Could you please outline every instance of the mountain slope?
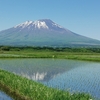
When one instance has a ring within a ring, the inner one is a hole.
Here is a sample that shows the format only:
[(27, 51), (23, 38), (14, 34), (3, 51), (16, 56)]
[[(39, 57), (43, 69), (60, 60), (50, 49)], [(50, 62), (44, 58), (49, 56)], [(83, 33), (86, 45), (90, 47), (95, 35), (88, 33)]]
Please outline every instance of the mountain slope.
[(31, 21), (27, 21), (18, 25), (15, 26), (9, 29), (1, 31), (0, 34), (0, 45), (16, 45), (14, 46), (18, 45), (27, 46), (25, 45), (30, 46), (62, 46), (79, 45), (99, 45), (100, 43), (100, 41), (86, 37), (80, 35), (72, 32), (70, 30), (66, 29), (50, 20), (51, 19), (41, 19), (43, 20)]

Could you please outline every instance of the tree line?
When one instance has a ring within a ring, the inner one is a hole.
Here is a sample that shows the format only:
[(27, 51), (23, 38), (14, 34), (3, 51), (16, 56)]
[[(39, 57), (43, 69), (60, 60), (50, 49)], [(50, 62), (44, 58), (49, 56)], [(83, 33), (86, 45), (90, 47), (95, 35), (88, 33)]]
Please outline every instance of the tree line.
[(40, 50), (44, 51), (42, 50), (46, 51), (50, 51), (63, 52), (91, 52), (100, 53), (100, 48), (78, 48), (80, 47), (77, 48), (73, 47), (75, 48), (67, 47), (32, 47), (30, 46), (22, 47), (8, 46), (0, 46), (0, 51), (16, 51), (29, 50), (29, 51), (32, 50), (30, 51), (34, 50), (32, 51), (36, 50)]

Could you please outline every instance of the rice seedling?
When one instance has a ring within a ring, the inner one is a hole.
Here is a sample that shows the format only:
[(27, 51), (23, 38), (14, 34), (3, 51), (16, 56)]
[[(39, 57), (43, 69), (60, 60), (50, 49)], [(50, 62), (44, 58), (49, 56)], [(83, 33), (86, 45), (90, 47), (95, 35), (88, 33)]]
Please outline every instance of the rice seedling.
[(18, 75), (16, 75), (7, 71), (1, 70), (0, 71), (0, 88), (2, 87), (3, 90), (11, 95), (16, 99), (14, 100), (93, 100), (90, 95), (83, 93), (74, 93), (72, 94), (67, 91), (56, 89), (51, 88), (44, 85), (40, 83), (36, 82), (35, 82), (24, 77), (22, 77)]

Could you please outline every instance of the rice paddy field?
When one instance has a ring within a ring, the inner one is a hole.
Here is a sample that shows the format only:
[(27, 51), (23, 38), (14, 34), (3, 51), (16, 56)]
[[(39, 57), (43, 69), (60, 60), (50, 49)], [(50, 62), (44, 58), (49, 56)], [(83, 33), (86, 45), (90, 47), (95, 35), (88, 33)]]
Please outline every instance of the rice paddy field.
[[(1, 89), (0, 96), (0, 100), (100, 100), (100, 85), (99, 87), (100, 81), (100, 74), (99, 76), (100, 68), (100, 62), (99, 64), (100, 58), (100, 53), (99, 52), (87, 51), (87, 48), (85, 52), (84, 52), (83, 48), (81, 52), (77, 52), (77, 50), (74, 52), (58, 50), (51, 50), (45, 49), (47, 50), (39, 50), (35, 49), (37, 50), (29, 49), (24, 49), (18, 50), (20, 49), (14, 50), (7, 50), (1, 50), (0, 53), (0, 91)], [(5, 90), (6, 94), (3, 92)], [(69, 60), (72, 59), (74, 60)]]
[(4, 90), (8, 93), (16, 100), (63, 100), (61, 99), (66, 100), (91, 100), (91, 98), (88, 94), (80, 93), (76, 93), (76, 94), (74, 93), (72, 94), (66, 91), (61, 90), (57, 89), (50, 88), (39, 83), (35, 82), (31, 81), (33, 80), (28, 80), (27, 78), (23, 78), (17, 75), (15, 75), (6, 71), (0, 70), (0, 85), (3, 89)]
[[(35, 80), (36, 84), (37, 82), (42, 85), (40, 87), (43, 85), (43, 86), (51, 88), (56, 89), (63, 91), (69, 91), (68, 93), (72, 94), (71, 95), (75, 93), (83, 93), (91, 95), (91, 97), (95, 98), (95, 100), (100, 100), (100, 85), (99, 87), (100, 79), (100, 74), (99, 76), (100, 68), (100, 64), (99, 62), (95, 62), (79, 61), (75, 60), (57, 59), (42, 59), (44, 58), (39, 59), (35, 59), (26, 58), (28, 59), (23, 58), (25, 59), (1, 59), (0, 62), (0, 69), (5, 70), (12, 73), (19, 75), (28, 79), (32, 81), (33, 83)], [(16, 85), (14, 90), (18, 90), (16, 88), (20, 87)], [(27, 87), (27, 91), (29, 91), (30, 91), (30, 87), (29, 90)], [(81, 99), (84, 100), (89, 100), (87, 99)], [(13, 83), (16, 83), (14, 80)], [(7, 82), (6, 84), (8, 85)], [(70, 99), (73, 100), (75, 99)], [(20, 82), (22, 83), (24, 82)], [(21, 85), (23, 84), (19, 84)], [(24, 85), (23, 87), (25, 87)], [(48, 98), (47, 100), (49, 100)], [(56, 100), (55, 98), (54, 100)], [(62, 100), (61, 98), (60, 100)], [(68, 100), (70, 100), (69, 98)], [(78, 100), (77, 98), (76, 100)]]

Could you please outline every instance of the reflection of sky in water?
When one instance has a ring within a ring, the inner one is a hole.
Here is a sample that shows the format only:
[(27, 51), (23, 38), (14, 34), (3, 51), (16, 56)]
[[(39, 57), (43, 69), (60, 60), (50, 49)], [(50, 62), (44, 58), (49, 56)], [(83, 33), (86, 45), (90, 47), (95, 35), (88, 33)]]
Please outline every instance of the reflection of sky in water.
[(64, 90), (68, 90), (72, 92), (77, 92), (75, 91), (80, 92), (86, 92), (93, 95), (95, 97), (100, 98), (100, 65), (94, 67), (92, 64), (91, 66), (87, 66), (86, 68), (86, 66), (82, 67), (79, 67), (71, 70), (67, 72), (65, 72), (58, 76), (52, 79), (47, 82), (44, 82), (44, 84), (45, 84), (52, 87), (59, 88)]
[(65, 60), (55, 59), (57, 60), (49, 59), (20, 59), (8, 60), (4, 59), (6, 60), (0, 60), (0, 68), (16, 73), (33, 80), (39, 81), (46, 85), (62, 89), (66, 90), (70, 90), (72, 92), (76, 91), (81, 92), (86, 92), (92, 94), (92, 95), (97, 97), (100, 98), (100, 85), (99, 87), (100, 81), (100, 73), (99, 75), (100, 69), (100, 63), (88, 62), (81, 61)]
[(12, 99), (3, 92), (0, 91), (0, 100), (14, 100)]

